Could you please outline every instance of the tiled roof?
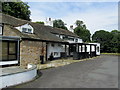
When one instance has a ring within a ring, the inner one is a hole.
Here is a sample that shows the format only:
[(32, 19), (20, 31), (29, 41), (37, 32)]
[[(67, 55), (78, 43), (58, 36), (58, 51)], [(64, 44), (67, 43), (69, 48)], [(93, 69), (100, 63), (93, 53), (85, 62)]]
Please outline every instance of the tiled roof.
[[(66, 42), (53, 34), (52, 33), (62, 34), (71, 36), (78, 37), (77, 35), (67, 30), (56, 28), (52, 28), (54, 27), (47, 26), (40, 24), (31, 22), (26, 20), (22, 20), (9, 15), (7, 15), (0, 13), (0, 20), (3, 20), (1, 21), (3, 22), (0, 21), (0, 23), (1, 23), (7, 24), (11, 26), (10, 28), (11, 28), (22, 38), (26, 38), (37, 39), (51, 41), (64, 42)], [(15, 27), (20, 26), (26, 24), (29, 23), (34, 29), (34, 34), (30, 34), (22, 33), (14, 28)]]

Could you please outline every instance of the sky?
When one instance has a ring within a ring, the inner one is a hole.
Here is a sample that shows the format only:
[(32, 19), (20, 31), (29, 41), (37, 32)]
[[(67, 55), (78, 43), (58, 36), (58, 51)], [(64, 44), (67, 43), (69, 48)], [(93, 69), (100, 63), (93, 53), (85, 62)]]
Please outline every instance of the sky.
[(65, 25), (69, 28), (70, 25), (75, 25), (75, 21), (78, 20), (82, 20), (85, 24), (86, 25), (88, 30), (90, 30), (91, 34), (94, 34), (94, 32), (100, 30), (104, 30), (111, 31), (115, 29), (118, 29), (118, 2), (28, 2), (28, 4), (30, 7), (31, 14), (30, 18), (31, 18), (33, 22), (38, 21), (44, 21), (45, 23), (46, 17), (49, 17), (53, 19), (60, 19), (64, 21), (67, 25)]

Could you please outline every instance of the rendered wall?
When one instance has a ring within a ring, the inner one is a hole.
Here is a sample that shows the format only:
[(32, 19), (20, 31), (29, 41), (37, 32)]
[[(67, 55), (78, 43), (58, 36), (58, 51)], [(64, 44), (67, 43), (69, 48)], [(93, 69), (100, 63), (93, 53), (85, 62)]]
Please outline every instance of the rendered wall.
[[(47, 47), (47, 58), (49, 58), (52, 52), (55, 58), (61, 57), (60, 56), (60, 52), (65, 52), (65, 50), (63, 46), (61, 44), (59, 47), (58, 43), (49, 43)], [(54, 54), (54, 52), (58, 53), (59, 54)], [(53, 44), (54, 44), (54, 46), (50, 45)]]
[(31, 65), (33, 66), (27, 70), (20, 72), (14, 73), (3, 75), (0, 76), (0, 82), (1, 80), (0, 87), (1, 88), (5, 88), (6, 87), (15, 85), (29, 81), (35, 78), (37, 74), (37, 69), (35, 65)]

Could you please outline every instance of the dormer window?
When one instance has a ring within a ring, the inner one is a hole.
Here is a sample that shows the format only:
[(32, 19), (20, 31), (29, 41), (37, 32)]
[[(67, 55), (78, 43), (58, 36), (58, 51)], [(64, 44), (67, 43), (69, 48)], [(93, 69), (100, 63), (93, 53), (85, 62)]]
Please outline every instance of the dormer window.
[(32, 29), (28, 29), (28, 33), (32, 33)]
[(22, 32), (26, 33), (27, 32), (27, 28), (22, 28)]
[(15, 28), (24, 33), (27, 33), (32, 34), (34, 29), (33, 28), (30, 24), (26, 24), (18, 27), (15, 27)]
[(32, 29), (26, 28), (22, 28), (22, 32), (27, 33), (32, 33)]

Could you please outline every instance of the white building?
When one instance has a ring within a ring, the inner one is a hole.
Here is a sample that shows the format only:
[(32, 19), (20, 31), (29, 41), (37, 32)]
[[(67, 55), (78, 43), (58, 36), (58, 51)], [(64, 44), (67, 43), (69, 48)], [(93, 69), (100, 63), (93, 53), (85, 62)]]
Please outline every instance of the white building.
[(51, 18), (46, 18), (45, 23), (46, 26), (50, 26), (53, 27), (53, 19)]

